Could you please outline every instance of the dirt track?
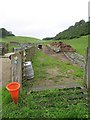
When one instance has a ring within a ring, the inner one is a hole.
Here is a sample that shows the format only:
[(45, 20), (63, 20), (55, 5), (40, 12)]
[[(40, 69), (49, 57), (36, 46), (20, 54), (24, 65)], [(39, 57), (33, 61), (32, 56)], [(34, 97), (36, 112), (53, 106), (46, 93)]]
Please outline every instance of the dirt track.
[(43, 46), (43, 49), (41, 51), (46, 54), (53, 57), (62, 61), (69, 62), (70, 62), (65, 56), (63, 53), (56, 53), (53, 51), (49, 49), (45, 46)]
[[(68, 70), (61, 75), (64, 77), (60, 78), (54, 78), (59, 75), (60, 75), (60, 72), (59, 72), (57, 67), (56, 67), (53, 69), (54, 68), (50, 69), (51, 68), (46, 69), (46, 71), (47, 75), (51, 78), (49, 80), (45, 78), (45, 79), (40, 81), (38, 80), (33, 82), (32, 80), (32, 84), (31, 86), (33, 87), (30, 87), (30, 90), (38, 91), (38, 90), (42, 91), (41, 90), (49, 89), (58, 88), (62, 88), (60, 89), (65, 88), (71, 88), (75, 87), (79, 87), (83, 86), (79, 84), (78, 81), (82, 81), (82, 79), (80, 78), (74, 78), (73, 75), (68, 75), (74, 72), (74, 70), (72, 69)], [(66, 57), (65, 56), (63, 53), (56, 53), (52, 50), (48, 49), (47, 46), (43, 46), (43, 48), (39, 50), (41, 51), (49, 56), (54, 57), (54, 58), (59, 60), (62, 61), (72, 64), (76, 66), (78, 66), (78, 65), (73, 63)], [(43, 59), (41, 58), (38, 60), (43, 61)]]
[(43, 49), (41, 49), (42, 52), (57, 59), (61, 61), (67, 62), (74, 65), (74, 66), (78, 66), (81, 67), (77, 64), (76, 64), (70, 60), (61, 52), (57, 53), (52, 50), (48, 49), (48, 47), (47, 46), (43, 46)]

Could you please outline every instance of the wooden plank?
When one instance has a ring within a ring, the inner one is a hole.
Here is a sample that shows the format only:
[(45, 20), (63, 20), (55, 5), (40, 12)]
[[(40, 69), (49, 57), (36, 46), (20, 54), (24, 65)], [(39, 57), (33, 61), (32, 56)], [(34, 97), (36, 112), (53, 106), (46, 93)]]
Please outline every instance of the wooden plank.
[[(25, 61), (31, 61), (31, 60), (35, 53), (35, 47), (32, 47), (19, 51), (13, 53), (9, 53), (4, 56), (10, 58), (11, 62), (11, 81), (14, 82), (19, 82), (21, 86), (21, 90), (22, 88), (22, 84), (24, 80), (24, 76), (25, 70), (24, 65)], [(24, 54), (28, 53), (27, 54), (27, 55)]]
[(19, 82), (21, 86), (22, 89), (22, 57), (21, 53), (17, 52), (19, 53), (15, 53), (15, 54), (11, 56), (11, 67), (12, 65), (11, 70), (11, 78), (13, 82)]

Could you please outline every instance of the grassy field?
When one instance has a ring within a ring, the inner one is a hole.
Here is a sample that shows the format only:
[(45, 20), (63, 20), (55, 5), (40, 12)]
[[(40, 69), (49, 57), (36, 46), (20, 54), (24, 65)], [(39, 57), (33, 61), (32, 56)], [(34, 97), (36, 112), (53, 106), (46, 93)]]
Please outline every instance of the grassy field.
[(8, 43), (9, 47), (9, 52), (12, 52), (13, 48), (16, 48), (19, 47), (15, 45), (11, 45), (10, 42), (14, 42), (25, 43), (39, 43), (44, 42), (42, 40), (35, 38), (31, 37), (27, 37), (17, 36), (10, 36), (12, 37), (8, 37), (1, 39), (0, 37), (0, 42), (3, 42)]
[[(29, 43), (27, 42), (32, 43), (47, 44), (48, 44), (52, 42), (59, 42), (59, 40), (46, 40), (48, 41), (37, 39), (38, 38), (26, 37), (17, 36), (15, 37), (8, 37), (1, 39), (0, 38), (0, 42), (4, 42), (9, 43), (12, 41), (24, 43)], [(88, 36), (81, 36), (83, 37), (73, 39), (71, 40), (61, 40), (64, 42), (68, 44), (72, 45), (73, 49), (74, 47), (78, 53), (85, 56), (86, 52), (86, 49), (88, 45)], [(11, 51), (12, 47), (15, 47), (13, 46), (9, 46), (9, 47)]]
[(70, 45), (75, 49), (76, 49), (76, 52), (84, 56), (85, 56), (88, 44), (88, 36), (83, 36), (79, 38), (72, 39), (66, 40), (68, 39), (62, 40), (53, 40), (45, 41), (46, 43), (47, 45), (47, 43), (56, 42), (62, 41), (63, 42)]
[(30, 37), (29, 37), (15, 36), (11, 36), (13, 37), (8, 37), (1, 39), (0, 38), (0, 42), (4, 42), (8, 43), (14, 41), (15, 42), (26, 43), (30, 42), (31, 43), (37, 43), (42, 41), (36, 38)]
[(14, 105), (14, 104), (11, 99), (10, 94), (5, 90), (4, 89), (3, 98), (3, 119), (5, 118), (9, 119), (7, 118), (39, 118), (37, 119), (43, 118), (41, 119), (48, 118), (67, 118), (87, 118), (88, 116), (88, 109), (86, 100), (84, 96), (84, 95), (79, 88), (75, 88), (71, 89), (59, 89), (49, 90), (33, 92), (33, 90), (29, 95), (25, 89), (19, 96), (19, 101), (17, 105)]
[(64, 40), (65, 43), (72, 45), (72, 47), (76, 49), (76, 50), (79, 54), (84, 55), (86, 54), (86, 49), (88, 45), (88, 36), (84, 36), (76, 39), (68, 40)]
[[(29, 92), (29, 91), (32, 86), (30, 83), (32, 82), (30, 80), (29, 82), (25, 82), (24, 85), (22, 93), (20, 93), (19, 97), (19, 101), (17, 105), (14, 105), (14, 104), (11, 99), (10, 95), (6, 89), (4, 87), (3, 90), (3, 97), (2, 101), (3, 105), (3, 118), (26, 118), (24, 117), (31, 118), (72, 118), (87, 118), (88, 116), (88, 112), (86, 98), (82, 92), (80, 88), (66, 89), (54, 89), (42, 91), (36, 91), (38, 92), (33, 91)], [(42, 51), (37, 51), (32, 61), (35, 74), (35, 76), (33, 80), (34, 81), (33, 83), (35, 86), (38, 82), (47, 80), (48, 83), (50, 79), (54, 80), (56, 83), (58, 79), (61, 80), (63, 79), (61, 78), (67, 78), (71, 77), (71, 73), (69, 73), (65, 74), (65, 72), (72, 69), (74, 70), (72, 74), (74, 80), (78, 83), (80, 83), (79, 79), (80, 81), (80, 78), (83, 83), (83, 70), (80, 68), (76, 66), (74, 66), (66, 62), (62, 62), (42, 53), (40, 52)], [(59, 75), (54, 77), (53, 75), (51, 76), (47, 75), (46, 70), (52, 68), (50, 69), (54, 69), (57, 67), (58, 69), (60, 74)], [(72, 79), (71, 82), (73, 81)]]
[[(32, 83), (31, 81), (28, 82), (24, 82), (23, 85), (24, 85), (22, 93), (20, 93), (19, 97), (19, 101), (17, 105), (14, 105), (14, 104), (11, 99), (10, 95), (6, 89), (7, 88), (3, 88), (2, 93), (3, 91), (2, 100), (3, 118), (26, 118), (24, 117), (31, 118), (77, 118), (87, 118), (88, 116), (88, 110), (86, 98), (82, 92), (80, 88), (66, 89), (54, 89), (42, 91), (36, 91), (38, 92), (33, 91), (29, 92), (31, 87), (35, 87), (39, 85), (40, 81), (42, 83), (45, 81), (47, 83), (52, 80), (57, 84), (63, 84), (66, 82), (62, 80), (71, 80), (68, 82), (74, 82), (79, 84), (82, 86), (84, 85), (83, 74), (84, 71), (80, 68), (71, 64), (68, 62), (63, 62), (59, 60), (46, 55), (40, 51), (37, 51), (32, 61), (32, 63), (34, 70), (35, 75)], [(77, 51), (79, 53), (83, 55), (85, 54), (85, 49), (87, 45), (87, 36), (86, 36), (76, 39), (70, 40), (64, 40), (64, 42), (65, 42), (72, 45)], [(9, 37), (11, 38), (7, 38), (3, 39), (4, 43), (6, 41), (10, 42), (11, 41), (25, 42), (40, 43), (46, 44), (51, 42), (53, 41), (43, 41), (31, 38), (21, 37)], [(54, 74), (46, 72), (51, 70), (57, 70), (55, 76), (53, 76)], [(59, 75), (57, 73), (58, 71)]]
[(83, 36), (79, 38), (72, 39), (66, 40), (68, 39), (62, 40), (53, 40), (45, 41), (46, 44), (53, 42), (57, 42), (61, 41), (72, 46), (75, 50), (76, 48), (76, 52), (84, 56), (85, 56), (88, 44), (88, 36)]

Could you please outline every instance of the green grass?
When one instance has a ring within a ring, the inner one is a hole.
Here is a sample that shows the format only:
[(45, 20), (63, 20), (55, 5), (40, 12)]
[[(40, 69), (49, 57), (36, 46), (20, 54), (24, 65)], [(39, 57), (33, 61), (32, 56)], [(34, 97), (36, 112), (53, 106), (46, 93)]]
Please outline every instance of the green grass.
[[(3, 97), (3, 118), (39, 118), (37, 119), (44, 118), (86, 118), (88, 117), (88, 113), (87, 104), (84, 96), (81, 95), (83, 95), (80, 88), (79, 90), (78, 88), (76, 89), (64, 89), (62, 90), (58, 89), (50, 90), (35, 92), (34, 93), (33, 91), (29, 94), (28, 95), (26, 90), (23, 90), (22, 94), (21, 92), (19, 96), (19, 101), (17, 105), (14, 105), (14, 104), (11, 99), (10, 95), (4, 88)], [(81, 96), (83, 97), (80, 97)]]
[[(81, 85), (84, 84), (83, 77), (83, 75), (84, 71), (80, 68), (69, 63), (70, 62), (65, 62), (65, 61), (63, 62), (57, 59), (51, 57), (42, 53), (43, 52), (37, 51), (36, 54), (33, 59), (32, 62), (35, 74), (34, 80), (36, 85), (37, 81), (46, 80), (53, 79), (51, 80), (55, 79), (56, 81), (62, 79), (66, 78), (66, 77), (74, 80), (75, 83), (81, 83)], [(57, 73), (58, 71), (58, 75), (54, 77), (53, 74), (50, 79), (49, 74), (47, 74), (47, 70), (53, 69), (53, 71), (56, 67), (58, 69)], [(73, 72), (67, 73), (66, 72), (70, 70), (74, 71)]]
[(1, 39), (0, 37), (0, 42), (8, 43), (9, 47), (9, 52), (12, 52), (13, 48), (19, 47), (16, 45), (11, 45), (10, 42), (14, 42), (25, 43), (30, 43), (34, 44), (32, 43), (37, 44), (41, 44), (39, 43), (43, 44), (46, 44), (46, 41), (41, 40), (36, 38), (30, 37), (16, 36), (9, 36), (11, 37), (6, 37)]
[(86, 55), (87, 48), (88, 44), (88, 36), (83, 36), (79, 38), (72, 39), (66, 40), (68, 39), (62, 40), (48, 40), (44, 42), (47, 44), (54, 42), (58, 42), (61, 41), (72, 46), (75, 50), (76, 48), (76, 52), (84, 56)]
[(15, 36), (11, 37), (6, 37), (2, 39), (0, 39), (1, 43), (2, 41), (8, 43), (14, 41), (15, 42), (26, 43), (30, 42), (28, 43), (37, 43), (42, 41), (36, 38), (30, 37), (29, 37)]
[[(86, 100), (82, 92), (81, 93), (81, 89), (61, 89), (63, 90), (57, 89), (49, 90), (36, 92), (32, 91), (31, 92), (30, 94), (27, 94), (30, 87), (32, 87), (31, 81), (29, 82), (24, 83), (24, 85), (22, 93), (20, 93), (19, 97), (19, 101), (17, 105), (13, 105), (15, 104), (13, 103), (10, 95), (6, 89), (7, 88), (3, 88), (2, 102), (3, 104), (3, 118), (26, 118), (24, 117), (31, 118), (74, 118), (86, 118), (88, 117), (88, 113)], [(83, 70), (80, 68), (76, 66), (74, 66), (68, 62), (63, 62), (57, 59), (51, 57), (44, 54), (39, 51), (37, 51), (32, 61), (33, 69), (34, 67), (35, 76), (33, 80), (34, 81), (33, 84), (38, 84), (36, 83), (45, 80), (48, 82), (49, 79), (56, 80), (68, 77), (69, 78), (70, 77), (76, 82), (80, 84), (83, 84)], [(66, 41), (68, 44), (72, 44), (73, 48), (74, 46), (80, 54), (84, 55), (85, 51), (85, 46), (87, 46), (87, 37), (83, 37), (76, 40), (75, 39)], [(61, 75), (49, 78), (48, 74), (47, 73), (47, 69), (54, 69), (56, 66)], [(23, 37), (25, 38), (19, 37), (11, 37), (7, 39), (6, 38), (2, 41), (8, 41), (10, 42), (11, 40), (18, 41), (27, 42), (29, 41), (30, 42), (30, 38)], [(65, 72), (69, 70), (73, 70), (75, 71), (71, 73), (67, 73), (67, 77), (65, 73)], [(37, 41), (31, 40), (33, 43), (41, 42), (41, 40)], [(43, 44), (49, 43), (44, 41)], [(80, 98), (78, 97), (83, 96)], [(81, 42), (82, 44), (82, 45), (80, 44)]]
[(76, 48), (76, 52), (80, 54), (85, 56), (88, 44), (88, 36), (81, 36), (83, 37), (71, 39), (67, 40), (68, 39), (60, 40), (47, 40), (46, 42), (47, 44), (53, 42), (57, 42), (61, 41), (72, 46), (75, 50)]
[[(12, 37), (8, 37), (1, 39), (0, 37), (0, 42), (4, 42), (8, 43), (12, 41), (24, 43), (29, 43), (27, 42), (32, 43), (47, 44), (48, 44), (52, 42), (59, 42), (59, 40), (46, 40), (48, 41), (38, 39), (36, 38), (28, 37), (14, 36)], [(68, 44), (72, 45), (73, 49), (74, 47), (78, 53), (85, 56), (86, 52), (86, 49), (88, 45), (88, 36), (82, 36), (82, 37), (69, 40), (61, 40), (64, 42)], [(12, 47), (14, 46), (10, 46), (10, 50), (12, 50)]]
[(76, 52), (84, 56), (85, 56), (88, 44), (88, 36), (81, 36), (83, 37), (71, 39), (67, 40), (68, 39), (62, 40), (47, 40), (46, 43), (48, 44), (52, 42), (57, 42), (61, 41), (72, 46), (75, 50), (76, 48)]
[[(82, 92), (81, 93), (81, 89), (59, 89), (54, 89), (43, 91), (39, 91), (37, 92), (33, 91), (32, 90), (30, 94), (27, 93), (30, 91), (28, 91), (31, 86), (30, 86), (29, 82), (25, 82), (22, 93), (19, 94), (19, 101), (17, 105), (13, 105), (15, 104), (13, 103), (10, 95), (6, 89), (7, 88), (3, 88), (2, 102), (3, 108), (2, 106), (3, 114), (3, 118), (26, 118), (24, 117), (31, 118), (71, 118), (86, 118), (88, 117), (88, 113), (86, 100)], [(67, 70), (74, 69), (74, 71), (72, 74), (72, 76), (78, 79), (81, 78), (83, 78), (83, 70), (80, 68), (72, 65), (66, 62), (61, 62), (61, 61), (44, 54), (40, 51), (37, 51), (36, 54), (33, 59), (32, 62), (35, 74), (34, 81), (34, 83), (37, 83), (37, 81), (41, 81), (47, 79), (47, 83), (49, 79), (47, 74), (46, 73), (46, 69), (52, 69), (56, 67), (60, 70), (60, 75), (62, 72), (63, 78), (65, 74), (63, 73), (67, 71)], [(61, 79), (62, 76), (58, 76), (60, 77), (59, 79)], [(55, 80), (59, 78), (56, 77), (55, 77)], [(67, 75), (69, 76), (71, 73)], [(53, 76), (52, 79), (54, 79)], [(30, 82), (31, 84), (31, 81)]]
[(6, 37), (1, 39), (0, 37), (0, 42), (3, 42), (8, 43), (9, 47), (8, 49), (10, 50), (7, 52), (12, 52), (13, 50), (13, 48), (19, 47), (16, 45), (11, 45), (10, 42), (14, 42), (25, 43), (40, 43), (42, 41), (36, 38), (30, 37), (14, 36), (9, 36), (11, 37)]
[(88, 44), (88, 36), (84, 36), (76, 39), (68, 40), (64, 40), (65, 43), (72, 45), (73, 49), (74, 47), (78, 53), (85, 56)]

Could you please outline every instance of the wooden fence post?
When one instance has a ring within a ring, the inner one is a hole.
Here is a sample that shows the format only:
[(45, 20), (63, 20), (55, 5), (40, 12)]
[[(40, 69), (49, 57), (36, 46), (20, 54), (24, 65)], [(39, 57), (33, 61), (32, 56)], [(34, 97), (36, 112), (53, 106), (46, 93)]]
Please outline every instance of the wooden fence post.
[(33, 60), (32, 59), (32, 58), (35, 53), (35, 48), (34, 47), (30, 47), (30, 48), (15, 52), (16, 53), (8, 53), (8, 56), (11, 60), (11, 76), (10, 74), (11, 78), (10, 78), (12, 82), (19, 82), (21, 86), (20, 88), (22, 89), (22, 85), (24, 81), (25, 73), (24, 63), (27, 61)]
[(33, 56), (34, 56), (35, 52), (35, 47), (33, 46), (25, 50), (26, 54), (26, 59), (27, 61), (31, 61)]
[(22, 85), (25, 79), (25, 75), (24, 77), (25, 71), (24, 65), (25, 61), (25, 58), (26, 60), (25, 55), (25, 50), (23, 50), (22, 52), (21, 50), (22, 62)]
[(29, 61), (31, 60), (31, 56), (30, 49), (32, 48), (29, 48), (25, 50), (26, 54), (26, 60)]
[(12, 82), (19, 82), (21, 86), (22, 89), (22, 56), (20, 52), (18, 52), (14, 54), (11, 56), (11, 65), (12, 63), (11, 67), (12, 65), (11, 70), (11, 76)]

